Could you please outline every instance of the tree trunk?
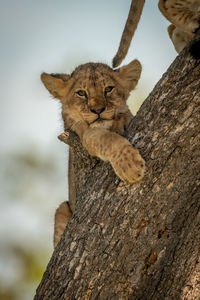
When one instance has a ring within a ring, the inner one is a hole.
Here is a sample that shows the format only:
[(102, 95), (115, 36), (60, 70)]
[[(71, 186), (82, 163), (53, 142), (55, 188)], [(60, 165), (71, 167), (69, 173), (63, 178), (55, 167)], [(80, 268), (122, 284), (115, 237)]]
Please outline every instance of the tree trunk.
[(35, 300), (89, 299), (114, 300), (123, 299), (200, 299), (200, 293), (200, 226), (200, 95), (200, 60), (193, 60), (186, 49), (176, 59), (143, 104), (128, 129), (126, 136), (140, 151), (146, 162), (146, 174), (143, 180), (139, 183), (127, 186), (120, 181), (115, 174), (110, 164), (90, 157), (80, 144), (78, 139), (74, 139), (75, 155), (76, 196), (77, 200), (75, 211), (49, 263), (36, 293)]

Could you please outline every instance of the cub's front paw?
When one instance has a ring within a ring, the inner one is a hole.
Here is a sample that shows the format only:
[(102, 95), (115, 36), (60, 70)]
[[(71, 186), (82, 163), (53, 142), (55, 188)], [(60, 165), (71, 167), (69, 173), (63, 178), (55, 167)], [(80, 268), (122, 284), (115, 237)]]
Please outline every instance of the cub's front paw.
[(112, 156), (111, 163), (116, 173), (120, 178), (122, 180), (126, 182), (133, 183), (142, 179), (144, 175), (145, 165), (145, 163), (140, 154), (138, 150), (130, 145), (126, 145), (120, 152), (116, 151)]

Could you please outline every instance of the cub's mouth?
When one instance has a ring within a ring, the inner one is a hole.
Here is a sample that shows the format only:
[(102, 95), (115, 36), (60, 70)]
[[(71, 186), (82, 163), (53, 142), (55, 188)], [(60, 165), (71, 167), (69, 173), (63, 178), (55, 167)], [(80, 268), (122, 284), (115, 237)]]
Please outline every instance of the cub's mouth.
[(106, 128), (108, 129), (112, 127), (112, 124), (115, 118), (115, 114), (113, 110), (111, 111), (105, 111), (102, 113), (95, 113), (97, 114), (92, 113), (92, 114), (90, 113), (83, 115), (83, 119), (87, 122), (90, 127), (99, 127)]

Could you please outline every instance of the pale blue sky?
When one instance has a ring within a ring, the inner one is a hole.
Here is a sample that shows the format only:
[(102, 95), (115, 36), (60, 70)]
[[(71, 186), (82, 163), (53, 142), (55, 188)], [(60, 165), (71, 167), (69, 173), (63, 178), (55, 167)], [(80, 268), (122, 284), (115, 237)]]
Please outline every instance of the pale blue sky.
[[(41, 71), (52, 72), (71, 72), (78, 64), (90, 61), (100, 61), (110, 64), (118, 45), (128, 12), (131, 0), (115, 0), (83, 0), (0, 0), (0, 56), (1, 64), (0, 72), (1, 84), (0, 123), (2, 129), (1, 142), (1, 150), (5, 150), (23, 142), (32, 142), (47, 146), (55, 140), (58, 133), (62, 131), (62, 125), (59, 104), (50, 97), (40, 82), (40, 75)], [(168, 37), (166, 28), (168, 23), (158, 10), (156, 1), (148, 1), (145, 5), (141, 21), (124, 64), (135, 58), (139, 59), (143, 66), (142, 78), (136, 92), (146, 96), (176, 56), (174, 49)]]

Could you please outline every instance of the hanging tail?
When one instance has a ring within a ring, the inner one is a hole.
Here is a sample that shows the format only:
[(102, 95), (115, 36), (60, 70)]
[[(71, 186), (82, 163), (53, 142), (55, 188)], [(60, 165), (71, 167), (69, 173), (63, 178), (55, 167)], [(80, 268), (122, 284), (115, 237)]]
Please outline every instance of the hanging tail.
[(125, 27), (122, 35), (119, 47), (117, 53), (113, 59), (112, 63), (113, 67), (116, 67), (120, 65), (122, 61), (125, 57), (128, 51), (131, 41), (136, 29), (140, 19), (145, 1), (146, 0), (132, 0), (132, 1)]

